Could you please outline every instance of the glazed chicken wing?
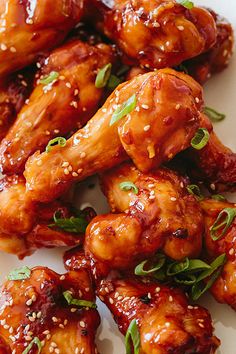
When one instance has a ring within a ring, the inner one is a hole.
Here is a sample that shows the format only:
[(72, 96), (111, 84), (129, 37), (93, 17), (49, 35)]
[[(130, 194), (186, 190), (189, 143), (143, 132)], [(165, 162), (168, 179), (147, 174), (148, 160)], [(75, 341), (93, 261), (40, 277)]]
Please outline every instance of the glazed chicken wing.
[[(14, 176), (6, 177), (1, 180), (0, 189), (0, 249), (6, 252), (16, 254), (20, 259), (33, 253), (39, 247), (71, 246), (82, 243), (83, 235), (78, 232), (67, 232), (62, 228), (48, 226), (53, 224), (53, 217), (55, 213), (60, 214), (60, 219), (67, 218), (67, 219), (73, 215), (73, 210), (69, 204), (61, 201), (55, 201), (48, 204), (34, 204), (25, 191), (25, 182), (24, 177)], [(84, 215), (87, 224), (95, 214), (89, 210)]]
[[(211, 288), (211, 292), (217, 301), (229, 304), (236, 311), (236, 217), (236, 204), (231, 203), (224, 201), (218, 201), (211, 199), (206, 199), (201, 202), (201, 206), (204, 212), (206, 227), (205, 242), (208, 255), (210, 259), (214, 259), (217, 256), (226, 253), (227, 261), (219, 277)], [(212, 235), (215, 236), (211, 229), (221, 212), (222, 214), (215, 227), (225, 220), (227, 213), (234, 216), (229, 223), (229, 216), (228, 220), (229, 227), (223, 235), (223, 230), (226, 224), (224, 224), (216, 232), (217, 240), (212, 239)], [(226, 209), (223, 213), (222, 211)]]
[(140, 342), (140, 353), (145, 354), (167, 354), (171, 353), (178, 354), (214, 354), (220, 342), (213, 334), (213, 329), (210, 315), (206, 309), (198, 306), (191, 306), (186, 297), (180, 290), (169, 288), (166, 286), (155, 283), (144, 283), (131, 278), (130, 279), (120, 280), (102, 281), (98, 290), (98, 294), (100, 298), (108, 307), (112, 313), (122, 333), (126, 333), (131, 321), (135, 320), (138, 327)]
[(5, 137), (9, 129), (12, 125), (18, 113), (23, 106), (26, 100), (30, 94), (33, 88), (34, 74), (35, 70), (32, 68), (13, 74), (1, 81), (0, 90), (0, 142)]
[(81, 127), (90, 119), (97, 109), (104, 90), (100, 88), (95, 88), (95, 81), (98, 70), (114, 60), (112, 49), (109, 45), (102, 44), (91, 46), (78, 40), (75, 40), (55, 50), (45, 61), (40, 74), (42, 79), (35, 88), (27, 103), (19, 113), (16, 121), (3, 141), (0, 146), (0, 164), (3, 172), (9, 174), (19, 173), (23, 172), (26, 160), (31, 155), (37, 150), (43, 151), (49, 141), (57, 136), (65, 136), (71, 132)]
[[(28, 268), (16, 271), (20, 280), (9, 280), (1, 287), (0, 294), (0, 351), (7, 354), (38, 353), (44, 354), (53, 353), (58, 353), (69, 354), (73, 353), (96, 354), (97, 350), (95, 344), (95, 333), (100, 321), (98, 313), (94, 306), (95, 298), (88, 273), (84, 270), (72, 271), (64, 275), (60, 275), (47, 268), (41, 267), (36, 267), (31, 270)], [(73, 299), (77, 300), (77, 304), (73, 304), (69, 301)], [(89, 302), (85, 308), (83, 304), (83, 301)], [(21, 279), (22, 271), (25, 277), (25, 279)], [(12, 278), (12, 272), (9, 277)], [(79, 303), (82, 299), (82, 305)]]
[(34, 62), (43, 51), (47, 51), (59, 44), (64, 39), (67, 34), (79, 21), (83, 12), (83, 0), (52, 0), (30, 1), (0, 0), (0, 25), (1, 29), (0, 36), (0, 60), (1, 64), (0, 71), (0, 77), (20, 69)]
[(185, 60), (196, 56), (206, 51), (214, 45), (216, 38), (216, 27), (214, 19), (208, 11), (202, 8), (194, 7), (190, 10), (172, 0), (143, 0), (139, 1), (135, 0), (117, 0), (111, 1), (97, 0), (93, 0), (91, 4), (96, 6), (99, 14), (95, 15), (93, 11), (92, 20), (97, 23), (97, 28), (100, 30), (117, 44), (127, 57), (127, 61), (133, 64), (140, 65), (151, 69), (158, 68), (171, 67), (179, 64)]
[[(148, 174), (141, 173), (131, 164), (127, 163), (105, 173), (102, 177), (103, 190), (114, 214), (101, 215), (94, 218), (86, 230), (85, 245), (85, 250), (88, 256), (104, 270), (105, 274), (111, 269), (130, 269), (146, 258), (154, 255), (160, 248), (169, 257), (176, 260), (181, 260), (187, 257), (197, 257), (201, 251), (204, 226), (201, 210), (193, 195), (189, 194), (186, 188), (187, 181), (171, 170), (162, 168)], [(124, 186), (128, 184), (128, 190)]]
[(51, 200), (60, 194), (74, 182), (81, 180), (93, 174), (112, 167), (125, 160), (132, 159), (137, 167), (142, 171), (147, 171), (172, 158), (180, 151), (186, 149), (199, 126), (201, 108), (203, 103), (202, 98), (202, 89), (193, 79), (186, 75), (170, 69), (166, 69), (139, 76), (130, 81), (120, 85), (111, 95), (102, 107), (88, 123), (85, 127), (73, 135), (66, 143), (65, 147), (57, 146), (53, 147), (49, 153), (45, 152), (41, 154), (37, 153), (30, 157), (26, 165), (25, 176), (27, 180), (27, 186), (28, 192), (32, 199), (43, 201)]
[(211, 13), (215, 20), (217, 29), (217, 37), (215, 45), (208, 51), (188, 61), (183, 63), (187, 70), (189, 75), (193, 76), (196, 80), (202, 84), (206, 82), (210, 78), (212, 74), (220, 72), (228, 66), (230, 58), (232, 57), (233, 51), (234, 38), (233, 29), (230, 23), (224, 18), (217, 14), (213, 10), (209, 9), (207, 10)]

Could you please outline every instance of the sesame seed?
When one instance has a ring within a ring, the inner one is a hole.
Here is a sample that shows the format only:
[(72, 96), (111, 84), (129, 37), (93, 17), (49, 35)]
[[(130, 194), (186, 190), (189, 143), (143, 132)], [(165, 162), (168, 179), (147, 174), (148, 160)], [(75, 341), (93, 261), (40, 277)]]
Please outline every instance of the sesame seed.
[(213, 190), (217, 189), (216, 188), (214, 183), (212, 183), (211, 185), (210, 183), (210, 188)]
[(202, 323), (198, 323), (199, 327), (204, 328), (204, 325)]
[(84, 321), (80, 321), (79, 323), (82, 328), (86, 328), (84, 327), (86, 326)]
[(193, 306), (189, 305), (187, 308), (191, 310), (192, 308), (193, 310)]
[(73, 108), (78, 108), (78, 103), (76, 101), (72, 101), (70, 104), (70, 106), (75, 107)]
[(109, 301), (112, 305), (114, 302), (115, 301), (111, 298), (109, 298)]
[(54, 323), (58, 322), (58, 321), (57, 317), (53, 316), (52, 319), (52, 320)]
[(105, 109), (104, 107), (102, 110), (103, 113), (106, 113), (107, 111), (106, 107)]
[(34, 303), (36, 300), (36, 295), (34, 293), (31, 298)]
[(33, 302), (32, 299), (30, 299), (26, 301), (26, 305), (29, 306), (31, 306)]
[(10, 50), (13, 54), (14, 53), (16, 52), (16, 48), (12, 46), (11, 48), (10, 46)]
[(170, 322), (166, 322), (165, 325), (166, 327), (170, 327)]
[(64, 174), (67, 175), (69, 175), (70, 172), (69, 171), (66, 167), (64, 170)]
[(195, 99), (196, 103), (199, 103), (200, 101), (200, 100), (197, 96)]
[(68, 167), (69, 166), (69, 162), (66, 161), (62, 163), (62, 167)]
[(69, 310), (73, 313), (77, 311), (77, 308), (72, 308)]
[(83, 151), (80, 155), (80, 158), (84, 158), (86, 155), (85, 151), (84, 153)]
[(229, 251), (229, 255), (233, 255), (234, 253), (234, 249), (232, 247)]
[(79, 174), (82, 173), (83, 169), (81, 168), (77, 170), (78, 175)]
[(33, 20), (28, 18), (26, 20), (27, 25), (28, 24), (33, 24)]
[(150, 129), (150, 125), (146, 125), (144, 128), (144, 131), (148, 131)]
[(180, 25), (181, 26), (177, 26), (178, 30), (180, 31), (184, 31), (184, 26)]
[(68, 88), (71, 88), (71, 86), (70, 82), (67, 82), (66, 85)]
[(180, 109), (180, 104), (176, 104), (175, 109), (178, 110)]
[(75, 177), (79, 176), (78, 175), (78, 173), (74, 172), (72, 172), (72, 176)]
[(46, 335), (50, 333), (50, 331), (48, 330), (46, 330), (42, 333)]
[(51, 346), (55, 348), (57, 347), (57, 344), (55, 342), (51, 342), (50, 345)]
[(63, 280), (65, 280), (65, 275), (61, 275), (60, 278), (61, 282)]
[(169, 296), (169, 301), (172, 302), (173, 302), (173, 297), (171, 296)]
[(175, 201), (178, 200), (174, 197), (171, 197), (170, 199), (171, 201)]
[(2, 43), (0, 46), (0, 47), (2, 51), (6, 51), (7, 50), (7, 46), (6, 45)]
[(155, 195), (150, 195), (149, 198), (151, 200), (155, 199)]
[(2, 327), (5, 329), (9, 329), (10, 326), (6, 324)]
[(156, 293), (159, 293), (161, 289), (160, 287), (157, 287), (155, 290)]
[(149, 106), (145, 104), (142, 104), (141, 106), (143, 109), (148, 110), (149, 108)]

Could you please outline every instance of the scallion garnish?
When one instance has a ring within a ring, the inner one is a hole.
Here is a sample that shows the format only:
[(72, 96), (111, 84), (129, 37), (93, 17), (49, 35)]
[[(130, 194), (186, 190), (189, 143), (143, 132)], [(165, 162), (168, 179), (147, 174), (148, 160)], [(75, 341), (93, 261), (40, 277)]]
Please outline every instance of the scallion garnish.
[[(225, 235), (232, 223), (236, 215), (236, 208), (225, 208), (219, 213), (217, 218), (214, 223), (210, 228), (210, 232), (211, 238), (215, 241), (219, 239)], [(223, 227), (223, 231), (222, 229)]]
[(110, 90), (114, 90), (122, 81), (120, 78), (114, 75), (111, 75), (108, 81), (107, 86)]
[(223, 195), (219, 194), (214, 194), (216, 195), (211, 195), (211, 198), (218, 201), (225, 201), (226, 199)]
[(189, 185), (186, 187), (188, 192), (190, 193), (188, 194), (191, 194), (195, 196), (200, 200), (204, 199), (203, 195), (201, 193), (199, 186), (192, 184), (193, 185)]
[(147, 265), (148, 261), (149, 260), (146, 260), (137, 265), (135, 269), (135, 275), (142, 276), (149, 275), (161, 269), (165, 263), (165, 261), (166, 257), (162, 254), (157, 254), (153, 260), (152, 263), (153, 264), (149, 269), (145, 269), (145, 265)]
[(125, 102), (118, 107), (113, 114), (110, 122), (110, 126), (111, 126), (117, 122), (119, 120), (130, 113), (135, 109), (137, 100), (136, 99), (136, 95), (134, 94)]
[(95, 86), (97, 88), (102, 88), (106, 87), (106, 86), (111, 75), (112, 65), (110, 62), (109, 64), (107, 64), (102, 68), (99, 70), (97, 76), (96, 75)]
[(222, 113), (220, 113), (213, 109), (207, 106), (205, 106), (203, 112), (204, 110), (204, 112), (213, 122), (222, 121), (224, 118), (225, 120), (226, 115)]
[(64, 294), (63, 295), (66, 300), (69, 306), (70, 305), (74, 305), (79, 307), (96, 308), (97, 308), (96, 304), (95, 303), (90, 301), (84, 300), (73, 298), (72, 293), (70, 291), (66, 291), (62, 293)]
[(119, 186), (121, 190), (126, 191), (132, 190), (134, 194), (138, 194), (138, 190), (139, 191), (137, 187), (133, 182), (129, 181), (125, 181), (121, 183), (120, 182)]
[(40, 80), (39, 82), (44, 85), (47, 85), (51, 83), (56, 80), (57, 80), (58, 76), (59, 78), (59, 73), (54, 71), (53, 70), (50, 74), (41, 79)]
[(46, 149), (46, 151), (48, 154), (51, 150), (52, 146), (58, 145), (62, 147), (66, 146), (66, 139), (63, 137), (57, 137), (49, 141), (47, 145), (45, 151)]
[(36, 346), (37, 344), (38, 350), (38, 354), (40, 354), (42, 349), (42, 344), (38, 337), (34, 337), (32, 341), (31, 341), (27, 347), (22, 353), (22, 354), (26, 354), (29, 353), (29, 352), (35, 344)]
[(61, 213), (60, 211), (56, 211), (53, 216), (54, 224), (47, 225), (51, 228), (53, 227), (57, 227), (67, 232), (74, 233), (85, 233), (86, 229), (88, 225), (88, 221), (87, 221), (83, 212), (84, 211), (77, 212), (77, 216), (73, 216), (69, 218), (65, 218), (61, 217)]
[(176, 0), (177, 2), (178, 3), (182, 5), (183, 6), (188, 9), (192, 9), (194, 7), (194, 3), (192, 1), (186, 0)]
[(23, 280), (25, 279), (30, 278), (31, 272), (30, 268), (26, 267), (28, 266), (23, 266), (23, 267), (13, 270), (7, 275), (8, 280)]
[(207, 129), (205, 128), (199, 128), (195, 135), (192, 139), (191, 142), (191, 146), (195, 149), (200, 150), (206, 146), (209, 140), (210, 135)]
[[(130, 324), (126, 333), (125, 340), (126, 354), (132, 354), (130, 353), (139, 354), (140, 350), (140, 335), (136, 319), (133, 319)], [(133, 351), (132, 349), (133, 347)]]

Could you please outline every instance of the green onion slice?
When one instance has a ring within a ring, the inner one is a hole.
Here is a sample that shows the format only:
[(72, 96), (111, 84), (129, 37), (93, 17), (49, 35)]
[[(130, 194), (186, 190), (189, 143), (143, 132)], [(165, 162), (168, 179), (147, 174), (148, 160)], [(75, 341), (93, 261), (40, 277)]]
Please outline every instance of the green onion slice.
[(80, 307), (97, 308), (96, 304), (93, 302), (85, 300), (82, 300), (74, 298), (73, 297), (70, 291), (67, 291), (63, 292), (63, 295), (66, 300), (69, 306), (70, 305), (74, 305)]
[(200, 200), (204, 199), (204, 197), (201, 193), (199, 186), (198, 186), (194, 184), (190, 185), (189, 185), (186, 187), (188, 192), (190, 193), (188, 194), (191, 194), (195, 196)]
[(59, 78), (59, 73), (54, 71), (53, 70), (50, 74), (41, 79), (40, 80), (39, 82), (44, 85), (47, 85), (51, 83), (56, 80), (57, 80), (58, 76)]
[[(131, 321), (131, 322), (126, 333), (125, 339), (126, 353), (126, 354), (130, 354), (134, 353), (135, 354), (139, 354), (140, 350), (140, 335), (136, 319), (135, 319)], [(132, 346), (134, 350), (133, 352), (132, 350)]]
[(134, 93), (128, 100), (118, 107), (114, 113), (113, 114), (110, 123), (110, 127), (122, 118), (130, 113), (135, 109), (137, 101), (136, 96)]
[[(214, 260), (211, 264), (211, 269), (205, 271), (197, 278), (196, 282), (193, 286), (191, 291), (191, 295), (193, 300), (198, 300), (202, 294), (203, 295), (212, 286), (221, 273), (222, 269), (222, 267), (225, 263), (227, 259), (226, 254), (222, 254)], [(207, 283), (202, 282), (202, 280), (208, 278), (209, 278), (207, 282)]]
[(174, 277), (174, 281), (178, 284), (185, 285), (189, 286), (195, 284), (196, 280), (196, 276), (192, 274), (179, 274)]
[(66, 139), (63, 137), (57, 137), (49, 141), (46, 147), (46, 151), (48, 154), (51, 150), (52, 146), (58, 145), (62, 147), (66, 146)]
[(97, 88), (102, 88), (106, 87), (106, 86), (111, 75), (112, 65), (113, 64), (109, 63), (99, 70), (97, 76), (96, 75), (95, 86)]
[(211, 198), (218, 201), (225, 201), (226, 199), (223, 195), (219, 194), (214, 194), (216, 195), (212, 195)]
[(162, 268), (165, 263), (166, 258), (165, 255), (161, 254), (157, 254), (154, 258), (152, 262), (152, 264), (154, 264), (151, 268), (147, 269), (144, 269), (145, 265), (147, 265), (148, 261), (149, 260), (146, 260), (137, 265), (135, 269), (135, 275), (142, 276), (149, 275), (156, 272)]
[(221, 120), (225, 119), (226, 115), (222, 113), (220, 113), (213, 109), (209, 107), (205, 106), (203, 112), (204, 110), (204, 112), (211, 120), (215, 122), (219, 121), (223, 121)]
[(192, 1), (186, 0), (176, 0), (177, 2), (178, 3), (182, 5), (183, 6), (188, 9), (192, 9), (194, 7), (194, 3)]
[(119, 186), (121, 190), (126, 191), (133, 190), (134, 195), (135, 194), (138, 194), (138, 190), (139, 191), (136, 185), (130, 181), (125, 181), (121, 183), (120, 182)]
[[(215, 241), (219, 239), (225, 235), (232, 223), (236, 215), (236, 208), (225, 208), (219, 213), (217, 218), (214, 223), (210, 228), (210, 232), (211, 238)], [(223, 231), (222, 229), (223, 227)]]
[(25, 279), (30, 278), (31, 272), (30, 268), (26, 267), (28, 266), (23, 266), (23, 267), (13, 270), (7, 275), (8, 280), (23, 280)]
[(108, 81), (107, 86), (110, 90), (114, 90), (122, 81), (120, 78), (114, 75), (111, 75)]
[(22, 353), (22, 354), (26, 354), (29, 353), (33, 346), (33, 345), (37, 345), (38, 349), (38, 354), (40, 354), (42, 349), (42, 344), (38, 337), (34, 337), (32, 341), (31, 341), (27, 347)]
[(195, 135), (192, 139), (191, 142), (191, 146), (196, 149), (199, 150), (200, 150), (206, 146), (209, 140), (210, 136), (210, 135), (207, 129), (205, 128), (199, 128)]
[(74, 233), (85, 233), (86, 229), (88, 225), (88, 221), (86, 220), (85, 215), (83, 211), (76, 213), (79, 215), (75, 217), (73, 216), (69, 218), (63, 218), (61, 217), (61, 213), (60, 211), (56, 211), (53, 216), (54, 224), (47, 225), (51, 228), (53, 227), (57, 227), (67, 232)]
[(189, 265), (189, 259), (187, 258), (181, 262), (175, 262), (169, 265), (167, 269), (167, 275), (170, 276), (177, 275), (175, 274), (181, 273), (188, 269)]

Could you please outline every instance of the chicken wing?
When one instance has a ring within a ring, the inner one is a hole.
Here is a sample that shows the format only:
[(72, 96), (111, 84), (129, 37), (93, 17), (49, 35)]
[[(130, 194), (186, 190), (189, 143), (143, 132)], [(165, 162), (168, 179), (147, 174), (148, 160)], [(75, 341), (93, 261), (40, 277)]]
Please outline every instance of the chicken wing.
[(101, 215), (94, 218), (86, 229), (85, 246), (86, 254), (92, 258), (94, 264), (103, 263), (98, 267), (103, 269), (105, 275), (111, 269), (130, 269), (143, 260), (155, 254), (158, 250), (162, 249), (166, 255), (175, 260), (180, 260), (186, 257), (194, 257), (200, 254), (202, 246), (202, 236), (204, 229), (204, 224), (201, 210), (194, 196), (189, 194), (186, 188), (187, 180), (170, 170), (162, 168), (148, 174), (144, 174), (138, 171), (130, 162), (105, 173), (102, 177), (103, 190), (111, 207), (113, 214)]
[[(73, 210), (71, 206), (61, 201), (55, 201), (48, 204), (34, 204), (25, 192), (25, 182), (24, 177), (14, 176), (6, 177), (1, 180), (0, 189), (0, 249), (6, 252), (16, 254), (19, 258), (23, 258), (27, 255), (31, 254), (39, 247), (71, 246), (82, 243), (84, 233), (72, 231), (68, 228), (68, 232), (63, 228), (55, 226), (51, 227), (48, 225), (53, 225), (53, 217), (55, 213), (60, 214), (60, 218), (63, 222), (64, 218), (68, 220), (73, 214)], [(88, 223), (95, 214), (86, 209), (82, 217)]]
[(37, 58), (43, 51), (47, 51), (59, 44), (64, 39), (67, 34), (79, 21), (83, 12), (84, 0), (47, 0), (31, 2), (10, 0), (0, 0), (0, 25), (1, 29), (0, 36), (0, 60), (1, 64), (0, 71), (0, 77), (20, 69), (28, 65), (37, 60)]
[(137, 167), (142, 171), (147, 171), (170, 159), (180, 151), (186, 149), (199, 126), (201, 108), (203, 103), (202, 98), (202, 89), (193, 79), (186, 75), (170, 69), (166, 69), (136, 77), (132, 80), (121, 85), (112, 93), (103, 106), (88, 123), (85, 127), (73, 135), (66, 143), (65, 147), (57, 146), (53, 147), (49, 153), (45, 152), (41, 154), (37, 153), (30, 157), (26, 164), (25, 174), (28, 192), (32, 199), (43, 201), (52, 200), (68, 188), (73, 182), (81, 180), (93, 174), (112, 167), (125, 160), (132, 159)]
[(224, 18), (217, 14), (213, 10), (209, 9), (207, 10), (211, 13), (215, 20), (217, 29), (217, 37), (215, 45), (208, 51), (188, 61), (183, 63), (187, 70), (189, 75), (193, 76), (196, 80), (202, 84), (206, 82), (210, 78), (212, 74), (220, 72), (228, 66), (230, 58), (232, 57), (233, 51), (234, 38), (233, 29), (230, 23)]
[(127, 57), (126, 61), (133, 64), (137, 64), (151, 69), (158, 68), (171, 67), (179, 64), (185, 60), (196, 56), (206, 51), (213, 46), (216, 40), (216, 25), (213, 17), (206, 9), (194, 7), (190, 10), (172, 0), (165, 1), (161, 0), (142, 1), (132, 0), (117, 0), (111, 1), (97, 0), (93, 0), (91, 4), (96, 6), (98, 10), (98, 14), (92, 13), (92, 21), (97, 23), (97, 28), (111, 39), (117, 44)]
[(109, 281), (102, 281), (100, 286), (97, 291), (100, 298), (108, 307), (112, 313), (120, 331), (125, 335), (131, 322), (135, 319), (138, 329), (138, 336), (135, 332), (135, 338), (140, 338), (140, 342), (139, 349), (141, 354), (165, 354), (169, 353), (180, 354), (189, 354), (193, 353), (206, 354), (214, 354), (220, 342), (213, 334), (213, 329), (210, 315), (207, 310), (199, 306), (191, 306), (188, 301), (186, 295), (179, 290), (167, 287), (158, 283), (144, 283), (131, 278), (123, 280), (116, 279)]
[(34, 75), (35, 71), (32, 67), (29, 69), (25, 70), (9, 76), (9, 77), (1, 81), (0, 90), (0, 142), (5, 137), (9, 129), (12, 125), (18, 113), (23, 106), (26, 100), (30, 94), (33, 88)]
[[(211, 292), (215, 299), (221, 303), (227, 303), (236, 311), (236, 238), (236, 204), (230, 203), (226, 201), (218, 201), (211, 199), (206, 199), (201, 202), (201, 206), (204, 212), (206, 227), (205, 240), (206, 248), (209, 258), (213, 259), (217, 256), (225, 253), (227, 257), (227, 261), (219, 277), (211, 288)], [(223, 235), (223, 230), (226, 224), (222, 224), (221, 228), (218, 228), (219, 234), (217, 232), (217, 236), (222, 235), (222, 236), (215, 240), (212, 231), (212, 227), (220, 213), (222, 216), (217, 224), (218, 225), (225, 220), (227, 216), (227, 212), (234, 216), (230, 223), (228, 218), (229, 227), (227, 228), (225, 233)], [(227, 210), (223, 212), (226, 208)]]
[(20, 279), (6, 281), (1, 288), (0, 293), (0, 340), (2, 353), (22, 354), (23, 353), (36, 353), (41, 352), (41, 354), (56, 353), (61, 353), (66, 354), (77, 353), (96, 354), (95, 336), (96, 330), (100, 322), (99, 316), (94, 304), (95, 298), (88, 273), (84, 270), (71, 271), (63, 275), (58, 274), (48, 268), (38, 267), (31, 269), (24, 267), (9, 274), (9, 279)]
[[(110, 46), (103, 44), (92, 46), (78, 40), (75, 40), (53, 51), (49, 57), (45, 59), (41, 72), (41, 78), (45, 78), (46, 82), (42, 79), (35, 88), (26, 104), (19, 113), (17, 119), (0, 146), (0, 164), (3, 172), (8, 174), (21, 173), (23, 172), (26, 160), (37, 150), (43, 151), (49, 141), (57, 136), (65, 136), (72, 131), (82, 127), (92, 116), (96, 111), (104, 91), (103, 89), (95, 87), (95, 81), (98, 70), (114, 60), (112, 49)], [(50, 81), (50, 75), (53, 76)]]

